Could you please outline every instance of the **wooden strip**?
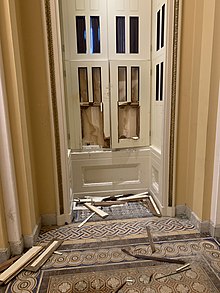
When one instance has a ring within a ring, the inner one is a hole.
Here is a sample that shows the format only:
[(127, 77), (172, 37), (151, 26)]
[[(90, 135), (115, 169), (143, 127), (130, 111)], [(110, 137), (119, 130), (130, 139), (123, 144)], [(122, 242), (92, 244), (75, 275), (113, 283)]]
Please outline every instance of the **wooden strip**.
[(185, 264), (184, 266), (180, 266), (182, 267), (176, 269), (176, 272), (180, 272), (180, 271), (184, 270), (190, 266), (190, 263)]
[(109, 214), (101, 210), (95, 206), (91, 205), (93, 204), (88, 203), (84, 203), (85, 206), (89, 209), (94, 212), (98, 215), (103, 218), (106, 218), (108, 215)]
[(88, 216), (83, 222), (78, 225), (78, 227), (82, 227), (91, 217), (92, 219), (92, 216), (96, 213), (94, 212)]
[(151, 203), (153, 206), (157, 215), (160, 216), (161, 216), (161, 213), (156, 204), (153, 198), (151, 197), (153, 196), (149, 196), (149, 198), (151, 202)]
[(126, 198), (132, 198), (144, 196), (144, 195), (148, 197), (148, 192), (141, 192), (143, 193), (133, 194), (125, 194), (109, 196), (102, 199), (102, 201), (115, 201), (119, 199), (120, 201), (121, 199), (124, 200)]
[(15, 274), (20, 271), (20, 269), (24, 268), (26, 264), (36, 256), (43, 248), (42, 246), (34, 246), (30, 249), (13, 264), (6, 270), (0, 275), (0, 282), (6, 283), (9, 278)]
[(153, 244), (153, 239), (151, 234), (150, 229), (147, 225), (146, 228), (147, 232), (150, 245), (152, 251), (152, 255), (156, 250), (154, 242)]
[(190, 268), (186, 268), (186, 269), (179, 271), (174, 272), (160, 277), (155, 278), (155, 280), (159, 280), (164, 278), (167, 277), (181, 273), (192, 269)]
[(59, 240), (55, 240), (55, 242), (54, 240), (36, 260), (35, 258), (35, 261), (25, 268), (26, 270), (30, 271), (35, 272), (46, 262), (56, 249), (60, 246), (63, 241)]
[(125, 249), (121, 249), (122, 251), (130, 256), (131, 256), (135, 258), (146, 260), (150, 260), (162, 262), (174, 263), (181, 264), (185, 264), (185, 261), (182, 260), (169, 258), (163, 257), (148, 256), (142, 255), (136, 255), (136, 254), (134, 255), (130, 253), (130, 252)]
[(17, 256), (15, 256), (10, 259), (9, 259), (4, 262), (0, 264), (0, 272), (2, 272), (8, 268), (10, 266), (17, 260), (22, 256), (19, 255)]

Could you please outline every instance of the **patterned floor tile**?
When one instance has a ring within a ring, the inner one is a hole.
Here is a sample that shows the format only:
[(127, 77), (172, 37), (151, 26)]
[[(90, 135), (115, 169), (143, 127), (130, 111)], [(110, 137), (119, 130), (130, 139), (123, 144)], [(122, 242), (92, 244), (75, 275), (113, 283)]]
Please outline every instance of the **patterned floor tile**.
[(76, 224), (67, 225), (62, 227), (56, 227), (52, 230), (44, 232), (42, 230), (38, 238), (37, 242), (47, 242), (55, 238), (63, 240), (67, 243), (80, 243), (97, 242), (97, 240), (104, 241), (108, 241), (114, 239), (125, 239), (146, 237), (146, 226), (150, 227), (151, 231), (155, 237), (160, 236), (164, 236), (182, 234), (180, 235), (198, 233), (198, 230), (188, 220), (184, 219), (180, 219), (164, 217), (164, 218), (151, 217), (151, 218), (132, 219), (124, 220), (117, 220), (87, 223), (83, 226), (79, 228)]

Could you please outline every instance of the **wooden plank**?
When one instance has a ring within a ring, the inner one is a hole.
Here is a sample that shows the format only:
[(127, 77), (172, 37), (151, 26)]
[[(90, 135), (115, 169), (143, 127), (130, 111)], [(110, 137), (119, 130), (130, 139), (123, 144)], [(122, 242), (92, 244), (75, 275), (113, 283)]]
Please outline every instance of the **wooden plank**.
[(146, 228), (147, 232), (150, 245), (152, 251), (152, 255), (156, 250), (154, 242), (153, 244), (153, 239), (151, 234), (150, 229), (147, 225)]
[(106, 218), (108, 215), (109, 214), (101, 210), (95, 206), (91, 205), (93, 204), (88, 203), (84, 203), (85, 206), (89, 209), (94, 212), (98, 215), (103, 218)]
[(149, 198), (154, 209), (157, 215), (157, 216), (161, 217), (162, 216), (160, 211), (157, 206), (153, 198), (151, 197), (153, 196), (149, 196)]
[(101, 200), (104, 201), (113, 201), (111, 200), (115, 201), (119, 199), (120, 200), (126, 198), (131, 198), (141, 196), (145, 196), (143, 195), (147, 196), (148, 194), (148, 192), (141, 192), (143, 193), (133, 194), (124, 194), (116, 195), (105, 197)]
[(29, 265), (28, 265), (25, 269), (29, 271), (36, 272), (49, 258), (57, 248), (61, 245), (63, 241), (59, 240), (55, 240), (51, 243), (50, 243), (43, 253), (37, 258)]
[(14, 263), (14, 262), (20, 258), (20, 255), (16, 255), (18, 256), (15, 256), (11, 258), (0, 264), (0, 272), (3, 272), (5, 270)]
[(132, 198), (127, 198), (123, 199), (125, 198), (115, 201), (111, 201), (95, 202), (92, 204), (95, 206), (106, 206), (117, 205), (124, 204), (130, 202), (144, 201), (142, 200), (149, 198), (147, 197), (136, 197)]
[(34, 246), (30, 249), (13, 264), (6, 270), (0, 275), (0, 282), (5, 283), (13, 276), (17, 273), (21, 271), (20, 270), (24, 268), (26, 264), (36, 256), (43, 248), (42, 246)]
[(92, 219), (92, 216), (96, 213), (94, 212), (88, 216), (83, 222), (78, 225), (78, 227), (82, 227), (91, 217)]

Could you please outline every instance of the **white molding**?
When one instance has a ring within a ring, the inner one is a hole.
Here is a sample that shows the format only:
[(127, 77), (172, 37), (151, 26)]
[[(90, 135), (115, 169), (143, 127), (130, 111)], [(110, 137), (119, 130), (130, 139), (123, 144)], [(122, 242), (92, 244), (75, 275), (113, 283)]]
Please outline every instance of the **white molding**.
[[(59, 9), (57, 0), (49, 0), (51, 12), (51, 22), (52, 30), (53, 44), (49, 44), (53, 47), (54, 68), (55, 67), (54, 73), (56, 82), (55, 89), (57, 102), (58, 120), (59, 134), (55, 134), (55, 128), (53, 108), (52, 93), (52, 86), (50, 80), (50, 66), (49, 62), (48, 51), (49, 45), (47, 37), (47, 24), (45, 4), (46, 0), (41, 2), (42, 4), (42, 19), (44, 31), (45, 54), (47, 66), (47, 79), (49, 86), (48, 90), (49, 90), (50, 103), (51, 131), (53, 135), (53, 153), (54, 173), (55, 185), (56, 195), (55, 193), (56, 201), (56, 211), (57, 217), (55, 222), (53, 219), (46, 221), (55, 224), (59, 221), (60, 225), (64, 224), (65, 222), (60, 221), (60, 208), (59, 190), (58, 186), (62, 184), (63, 194), (64, 217), (61, 217), (62, 218), (68, 217), (70, 213), (70, 192), (69, 181), (68, 158), (68, 151), (67, 132), (65, 106), (63, 75), (61, 44), (61, 39), (59, 25), (59, 15), (58, 11)], [(55, 141), (56, 135), (59, 135), (60, 144), (60, 149), (61, 163), (60, 170), (62, 178), (62, 182), (59, 182), (58, 175), (58, 168), (56, 152), (57, 152), (56, 143)], [(44, 223), (44, 219), (47, 219), (46, 215), (42, 215), (42, 224)]]
[(213, 224), (214, 227), (219, 227), (220, 223), (220, 83), (219, 83), (218, 104), (217, 113), (216, 130), (215, 143), (214, 164), (213, 177), (212, 190), (211, 211), (210, 219)]
[(5, 81), (3, 64), (2, 55), (1, 42), (0, 44), (0, 142), (0, 174), (2, 182), (3, 197), (5, 216), (7, 229), (8, 239), (10, 243), (15, 243), (20, 242), (21, 236), (21, 228), (19, 207), (18, 200), (17, 188), (15, 170), (13, 153), (10, 128), (7, 99), (6, 96)]
[[(57, 216), (57, 222), (66, 217), (70, 214), (69, 189), (68, 161), (67, 152), (67, 135), (65, 115), (65, 104), (63, 86), (62, 57), (59, 25), (58, 0), (45, 0), (42, 5), (43, 9), (44, 27), (44, 31), (46, 36), (46, 27), (45, 2), (50, 3), (50, 15), (52, 24), (53, 44), (48, 44), (47, 40), (45, 41), (46, 47), (53, 46), (53, 54), (55, 69), (53, 73), (55, 76), (55, 88), (57, 95), (57, 103), (59, 131), (59, 138), (61, 143), (60, 147), (62, 176), (62, 182), (58, 182), (56, 173), (56, 185), (61, 183), (64, 189), (63, 197), (64, 203), (64, 216), (60, 215), (59, 208), (59, 193), (56, 194)], [(170, 86), (172, 83), (172, 74), (173, 56), (173, 37), (174, 21), (173, 17), (174, 13), (174, 2), (171, 0), (167, 1), (169, 8), (169, 15), (167, 18), (171, 25), (170, 29), (167, 33), (168, 36), (167, 41), (167, 45), (171, 50), (167, 55), (169, 68), (164, 75), (171, 79), (168, 81), (169, 85), (166, 90), (166, 97), (170, 98), (165, 100), (165, 112), (163, 123), (165, 129), (163, 139), (163, 155), (161, 167), (163, 176), (161, 180), (161, 194), (163, 195), (162, 206), (167, 209), (167, 213), (174, 216), (175, 210), (175, 195), (174, 191), (175, 185), (175, 178), (176, 144), (174, 141), (174, 157), (173, 166), (174, 168), (172, 174), (174, 182), (172, 186), (172, 207), (168, 207), (169, 171), (170, 138), (171, 108), (171, 91)], [(178, 38), (180, 38), (181, 8), (182, 1), (178, 0), (179, 6), (180, 7), (179, 14), (178, 24)], [(178, 99), (178, 73), (176, 79), (176, 104)], [(179, 51), (180, 45), (178, 42), (177, 65), (176, 71), (178, 71), (179, 65)], [(46, 56), (48, 63), (48, 80), (50, 80), (50, 73), (48, 56)], [(56, 146), (54, 141), (54, 163), (56, 160)], [(175, 122), (177, 122), (177, 109), (175, 109)], [(51, 112), (53, 115), (53, 108), (51, 104)], [(53, 131), (53, 132), (54, 137), (58, 134)], [(55, 172), (57, 169), (56, 162), (55, 164)], [(54, 127), (54, 120), (52, 124)]]
[(213, 222), (210, 223), (210, 227), (209, 231), (212, 237), (220, 237), (220, 224), (216, 225), (215, 226)]
[[(167, 17), (167, 36), (166, 40), (167, 44), (166, 53), (166, 74), (165, 91), (164, 112), (164, 116), (163, 123), (164, 127), (162, 147), (161, 154), (161, 187), (161, 192), (163, 196), (162, 203), (161, 203), (163, 207), (167, 207), (167, 214), (174, 216), (175, 214), (175, 194), (176, 172), (176, 165), (177, 133), (178, 107), (179, 76), (180, 56), (180, 44), (181, 28), (182, 6), (182, 0), (179, 0), (179, 11), (178, 24), (174, 24), (174, 13), (175, 15), (174, 6), (174, 1), (168, 0), (167, 3), (168, 10)], [(175, 126), (173, 153), (174, 151), (173, 164), (173, 172), (172, 176), (173, 180), (172, 193), (172, 205), (170, 208), (168, 204), (169, 196), (169, 174), (170, 170), (169, 166), (170, 160), (170, 137), (171, 115), (171, 109), (172, 87), (172, 78), (175, 73), (176, 81), (175, 114), (174, 128)], [(172, 72), (173, 62), (173, 39), (174, 25), (178, 25), (178, 30), (177, 53), (177, 65), (176, 72)]]

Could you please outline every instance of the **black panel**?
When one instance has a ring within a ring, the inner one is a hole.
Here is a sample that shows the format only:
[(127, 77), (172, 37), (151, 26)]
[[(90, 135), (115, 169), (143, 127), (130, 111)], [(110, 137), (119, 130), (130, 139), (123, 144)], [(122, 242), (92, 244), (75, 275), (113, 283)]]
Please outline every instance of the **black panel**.
[(99, 16), (91, 16), (90, 19), (90, 52), (91, 54), (96, 53), (100, 53), (100, 29)]
[(156, 41), (156, 50), (158, 51), (160, 48), (160, 9), (157, 13), (157, 26)]
[(159, 64), (157, 64), (156, 67), (156, 101), (159, 101)]
[(139, 17), (130, 17), (130, 53), (138, 54), (139, 52)]
[(160, 101), (163, 101), (163, 81), (164, 77), (163, 70), (164, 72), (163, 66), (164, 68), (163, 64), (165, 63), (161, 62), (160, 67)]
[(161, 48), (165, 47), (164, 46), (164, 42), (165, 28), (165, 3), (162, 7), (162, 18), (161, 22), (162, 20), (161, 27)]
[(86, 31), (85, 16), (76, 16), (76, 26), (77, 44), (77, 53), (80, 54), (85, 54), (86, 52)]
[(116, 53), (125, 53), (125, 17), (123, 16), (116, 16)]

